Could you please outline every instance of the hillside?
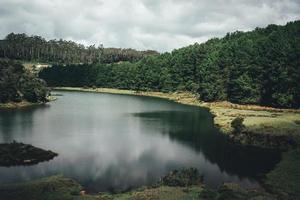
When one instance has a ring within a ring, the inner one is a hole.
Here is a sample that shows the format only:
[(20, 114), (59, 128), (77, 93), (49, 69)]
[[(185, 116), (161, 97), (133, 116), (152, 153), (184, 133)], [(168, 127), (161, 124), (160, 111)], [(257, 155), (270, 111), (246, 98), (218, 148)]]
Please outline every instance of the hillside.
[(288, 22), (285, 26), (270, 25), (265, 28), (257, 28), (253, 31), (228, 33), (223, 39), (215, 38), (201, 44), (197, 43), (189, 46), (156, 56), (148, 56), (136, 62), (122, 62), (106, 64), (102, 63), (94, 64), (68, 65), (55, 65), (51, 68), (44, 69), (39, 76), (46, 80), (50, 86), (91, 86), (123, 89), (161, 91), (165, 92), (178, 91), (190, 91), (198, 95), (200, 100), (207, 101), (227, 101), (240, 104), (252, 104), (282, 108), (300, 108), (300, 102), (300, 21)]
[(109, 63), (123, 61), (131, 61), (131, 62), (139, 60), (144, 57), (151, 55), (158, 55), (158, 52), (150, 50), (144, 51), (139, 51), (132, 49), (110, 48), (104, 48), (102, 44), (97, 47), (95, 45), (85, 46), (72, 41), (61, 40), (47, 40), (39, 36), (29, 36), (25, 34), (20, 34), (10, 33), (2, 40), (0, 40), (0, 58), (4, 58), (31, 61), (57, 63), (63, 64), (82, 63)]

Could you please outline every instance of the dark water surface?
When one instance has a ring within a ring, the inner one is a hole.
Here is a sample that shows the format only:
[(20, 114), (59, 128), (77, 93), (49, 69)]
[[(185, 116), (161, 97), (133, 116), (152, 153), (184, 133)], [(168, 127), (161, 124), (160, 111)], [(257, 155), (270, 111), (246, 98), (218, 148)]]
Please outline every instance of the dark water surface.
[(197, 167), (204, 176), (205, 182), (212, 187), (216, 187), (225, 182), (237, 182), (246, 187), (255, 187), (262, 174), (273, 168), (280, 158), (279, 153), (255, 148), (239, 147), (228, 142), (224, 136), (219, 134), (213, 125), (213, 119), (208, 110), (196, 107), (182, 105), (162, 99), (146, 97), (75, 92), (58, 92), (64, 95), (58, 97), (58, 100), (46, 106), (19, 110), (0, 111), (0, 142), (10, 142), (14, 140), (57, 152), (59, 156), (49, 162), (45, 162), (32, 166), (0, 167), (0, 183), (6, 183), (37, 179), (41, 177), (58, 174), (75, 179), (90, 191), (123, 190), (141, 185), (154, 183), (163, 175), (170, 170), (185, 167)]

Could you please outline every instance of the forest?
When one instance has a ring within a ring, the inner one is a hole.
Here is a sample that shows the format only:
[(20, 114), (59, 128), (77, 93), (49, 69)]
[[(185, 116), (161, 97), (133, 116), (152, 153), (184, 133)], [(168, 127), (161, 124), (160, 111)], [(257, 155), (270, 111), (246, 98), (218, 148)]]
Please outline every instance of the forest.
[(2, 40), (0, 40), (0, 57), (3, 58), (14, 59), (18, 60), (43, 62), (64, 64), (77, 63), (77, 64), (84, 63), (92, 64), (93, 63), (110, 63), (122, 61), (129, 61), (133, 62), (139, 60), (144, 57), (150, 55), (157, 55), (158, 52), (151, 50), (143, 51), (139, 51), (132, 49), (110, 48), (105, 48), (100, 44), (97, 48), (95, 45), (85, 46), (81, 44), (78, 44), (72, 41), (60, 40), (47, 40), (39, 36), (28, 36), (24, 33), (20, 34), (10, 33)]
[(236, 31), (228, 34), (222, 38), (213, 38), (202, 44), (195, 44), (158, 55), (148, 56), (134, 62), (124, 61), (109, 63), (100, 62), (92, 64), (85, 64), (55, 65), (40, 72), (40, 77), (47, 81), (50, 86), (89, 86), (139, 90), (147, 90), (168, 92), (181, 91), (190, 91), (198, 95), (200, 100), (207, 101), (228, 101), (241, 104), (254, 104), (284, 108), (300, 108), (300, 102), (300, 21), (288, 22), (285, 26), (275, 25), (270, 25), (265, 28), (257, 28), (253, 31), (245, 32)]
[(0, 60), (0, 103), (15, 102), (20, 102), (24, 100), (35, 103), (38, 102), (46, 102), (49, 91), (44, 80), (37, 78), (35, 75), (24, 69), (24, 66), (19, 63), (12, 61), (8, 61)]

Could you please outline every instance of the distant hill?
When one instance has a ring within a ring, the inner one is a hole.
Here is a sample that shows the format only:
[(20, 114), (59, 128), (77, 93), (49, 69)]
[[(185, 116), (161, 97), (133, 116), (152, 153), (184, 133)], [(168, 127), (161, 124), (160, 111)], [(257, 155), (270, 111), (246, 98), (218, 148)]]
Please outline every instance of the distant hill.
[(197, 43), (189, 46), (156, 56), (152, 56), (146, 57), (135, 63), (124, 62), (116, 64), (72, 65), (62, 67), (58, 65), (42, 70), (39, 76), (46, 80), (51, 86), (89, 86), (106, 87), (139, 90), (155, 90), (168, 92), (181, 90), (190, 91), (198, 95), (200, 100), (209, 101), (228, 101), (243, 104), (254, 104), (277, 107), (296, 108), (300, 108), (300, 21), (297, 21), (288, 23), (284, 26), (270, 25), (265, 28), (257, 28), (253, 31), (228, 33), (224, 38), (215, 38), (201, 44)]
[(81, 44), (76, 43), (72, 41), (60, 40), (47, 40), (39, 36), (29, 36), (23, 33), (21, 34), (10, 33), (2, 40), (0, 40), (0, 58), (5, 58), (29, 61), (45, 62), (65, 64), (84, 63), (110, 63), (122, 61), (128, 61), (132, 62), (137, 61), (144, 57), (151, 55), (158, 55), (159, 53), (155, 51), (151, 50), (143, 51), (139, 51), (132, 49), (110, 48), (105, 48), (101, 45), (97, 47), (93, 45), (87, 47)]

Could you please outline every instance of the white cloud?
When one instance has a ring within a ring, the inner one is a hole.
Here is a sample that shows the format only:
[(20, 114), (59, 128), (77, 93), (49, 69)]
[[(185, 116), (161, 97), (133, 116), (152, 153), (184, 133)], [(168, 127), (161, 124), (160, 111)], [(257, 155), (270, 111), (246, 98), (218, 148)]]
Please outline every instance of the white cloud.
[(255, 0), (251, 1), (241, 0), (166, 0), (162, 1), (156, 0), (116, 0), (112, 1), (90, 0), (74, 0), (70, 1), (52, 0), (0, 0), (0, 37), (4, 37), (11, 32), (19, 33), (24, 32), (30, 35), (40, 35), (48, 39), (58, 38), (69, 39), (88, 44), (98, 44), (102, 43), (106, 47), (115, 47), (145, 49), (155, 49), (161, 51), (167, 51), (197, 42), (202, 42), (212, 37), (219, 37), (224, 36), (227, 32), (231, 32), (237, 30), (250, 30), (256, 27), (263, 27), (270, 23), (277, 24), (284, 24), (289, 21), (300, 19), (300, 4), (299, 0)]

